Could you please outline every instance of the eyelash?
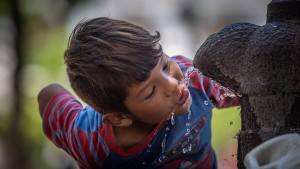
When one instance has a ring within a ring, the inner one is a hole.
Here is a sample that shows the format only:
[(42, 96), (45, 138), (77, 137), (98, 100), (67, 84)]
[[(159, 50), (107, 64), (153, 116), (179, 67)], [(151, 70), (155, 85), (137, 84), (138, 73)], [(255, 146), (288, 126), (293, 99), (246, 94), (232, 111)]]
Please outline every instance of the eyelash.
[(154, 96), (154, 95), (156, 92), (156, 86), (154, 86), (151, 92), (145, 99), (149, 99), (150, 97)]
[(163, 69), (164, 71), (169, 70), (170, 65), (170, 61), (166, 61), (168, 62), (164, 65)]
[[(156, 91), (156, 86), (154, 86), (151, 92), (145, 99), (148, 99), (155, 95)], [(167, 61), (163, 68), (163, 71), (168, 71), (169, 70), (170, 64), (172, 62), (168, 61)]]

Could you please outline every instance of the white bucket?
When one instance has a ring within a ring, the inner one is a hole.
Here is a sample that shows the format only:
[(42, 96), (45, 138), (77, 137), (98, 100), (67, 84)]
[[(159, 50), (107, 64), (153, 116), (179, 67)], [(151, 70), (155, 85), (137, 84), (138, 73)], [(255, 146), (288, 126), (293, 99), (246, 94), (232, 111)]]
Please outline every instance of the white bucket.
[(245, 156), (244, 160), (244, 164), (247, 169), (300, 169), (300, 135), (296, 133), (291, 134), (287, 134), (278, 136), (271, 139), (259, 145), (253, 149)]

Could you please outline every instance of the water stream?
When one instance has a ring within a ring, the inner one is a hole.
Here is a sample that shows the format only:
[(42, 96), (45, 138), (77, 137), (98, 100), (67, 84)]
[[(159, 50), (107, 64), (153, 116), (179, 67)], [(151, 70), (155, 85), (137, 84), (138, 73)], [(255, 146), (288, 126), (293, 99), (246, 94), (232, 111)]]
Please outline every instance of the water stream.
[[(201, 72), (196, 68), (192, 66), (186, 70), (186, 71), (184, 75), (184, 82), (181, 84), (185, 86), (186, 88), (189, 84), (190, 79), (192, 74), (195, 73), (202, 75), (202, 72)], [(224, 87), (217, 82), (211, 79), (211, 80), (215, 86), (216, 87), (225, 92), (221, 95), (220, 95), (219, 99), (223, 99), (226, 97), (236, 97), (236, 95), (229, 89)], [(189, 109), (187, 117), (186, 127), (186, 131), (184, 135), (186, 137), (188, 137), (188, 142), (192, 140), (194, 138), (193, 137), (190, 132), (191, 132), (191, 118), (192, 114), (190, 109)], [(161, 162), (166, 158), (164, 154), (165, 150), (165, 146), (168, 134), (167, 134), (170, 129), (171, 128), (167, 127), (166, 130), (167, 131), (165, 135), (161, 145), (162, 147), (162, 155), (159, 159), (159, 162)], [(190, 143), (186, 145), (182, 145), (182, 153), (186, 153), (190, 151), (192, 151), (192, 143)], [(170, 117), (170, 121), (171, 125), (175, 125), (175, 120), (174, 113), (176, 110), (178, 106), (174, 106)], [(205, 105), (209, 105), (209, 101), (205, 100), (203, 104)]]
[[(215, 86), (215, 87), (219, 88), (219, 89), (224, 91), (224, 93), (218, 98), (223, 99), (227, 97), (236, 97), (236, 95), (231, 89), (224, 87), (219, 83), (216, 81), (211, 79), (211, 80)], [(188, 68), (185, 73), (184, 78), (184, 85), (187, 86), (189, 85), (190, 77), (193, 73), (198, 73), (196, 74), (202, 75), (204, 76), (201, 71), (200, 71), (196, 68), (192, 66)], [(204, 101), (204, 104), (207, 105), (208, 105), (208, 101)]]

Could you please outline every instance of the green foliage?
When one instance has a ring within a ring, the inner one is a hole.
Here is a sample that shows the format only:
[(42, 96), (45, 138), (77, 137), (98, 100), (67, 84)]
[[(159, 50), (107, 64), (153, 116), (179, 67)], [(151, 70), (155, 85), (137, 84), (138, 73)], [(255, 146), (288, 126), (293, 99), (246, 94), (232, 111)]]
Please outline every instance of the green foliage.
[[(212, 142), (213, 146), (215, 149), (217, 154), (226, 148), (226, 143), (232, 142), (237, 140), (236, 136), (240, 129), (241, 129), (240, 108), (241, 107), (231, 107), (233, 108), (218, 109), (214, 109), (213, 111), (212, 124)], [(235, 155), (237, 153), (235, 152), (231, 152)]]
[(27, 47), (23, 50), (26, 52), (26, 62), (32, 64), (36, 64), (44, 66), (47, 69), (53, 71), (56, 73), (57, 68), (63, 65), (63, 54), (65, 49), (66, 43), (65, 33), (62, 28), (57, 28), (59, 29), (54, 29), (36, 30), (34, 34), (30, 35), (30, 37), (28, 37), (30, 40), (26, 46)]
[(0, 3), (0, 16), (4, 15), (8, 15), (8, 14), (10, 11), (9, 4), (9, 0), (1, 0)]
[(55, 82), (67, 86), (67, 79), (63, 59), (64, 46), (66, 45), (66, 37), (62, 28), (58, 28), (56, 29), (38, 29), (32, 34), (26, 37), (26, 39), (30, 39), (24, 47), (25, 57), (25, 65), (23, 66), (22, 73), (22, 107), (23, 112), (21, 119), (21, 132), (25, 138), (23, 145), (27, 150), (31, 152), (29, 158), (31, 166), (35, 168), (39, 168), (52, 169), (45, 162), (41, 155), (45, 146), (49, 141), (42, 132), (42, 121), (38, 110), (37, 95), (40, 90), (47, 85)]

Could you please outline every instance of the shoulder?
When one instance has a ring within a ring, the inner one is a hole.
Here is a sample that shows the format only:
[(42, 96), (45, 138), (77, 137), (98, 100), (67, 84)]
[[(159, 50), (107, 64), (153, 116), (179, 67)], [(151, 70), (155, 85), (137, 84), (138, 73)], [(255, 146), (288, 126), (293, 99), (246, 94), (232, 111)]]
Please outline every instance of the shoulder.
[(176, 63), (181, 64), (188, 64), (190, 67), (192, 64), (192, 59), (189, 58), (182, 55), (176, 55), (171, 57), (173, 61), (174, 60)]
[(103, 115), (100, 113), (96, 111), (91, 107), (88, 105), (81, 110), (77, 117), (75, 121), (75, 125), (82, 130), (86, 132), (94, 132), (98, 130), (101, 125), (102, 127), (102, 119)]
[(172, 56), (171, 59), (177, 63), (183, 71), (184, 73), (185, 71), (185, 70), (191, 66), (192, 66), (192, 59), (189, 58), (182, 55), (174, 55), (176, 56)]

